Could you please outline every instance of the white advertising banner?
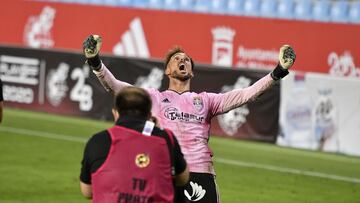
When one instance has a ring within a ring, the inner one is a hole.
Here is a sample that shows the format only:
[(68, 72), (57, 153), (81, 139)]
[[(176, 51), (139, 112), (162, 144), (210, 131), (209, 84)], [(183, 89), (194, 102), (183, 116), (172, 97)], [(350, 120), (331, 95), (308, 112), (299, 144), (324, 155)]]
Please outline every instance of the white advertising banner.
[(308, 73), (304, 75), (292, 73), (281, 81), (280, 121), (281, 129), (280, 134), (277, 139), (277, 144), (283, 146), (324, 151), (341, 153), (360, 156), (360, 81), (347, 79), (320, 74)]

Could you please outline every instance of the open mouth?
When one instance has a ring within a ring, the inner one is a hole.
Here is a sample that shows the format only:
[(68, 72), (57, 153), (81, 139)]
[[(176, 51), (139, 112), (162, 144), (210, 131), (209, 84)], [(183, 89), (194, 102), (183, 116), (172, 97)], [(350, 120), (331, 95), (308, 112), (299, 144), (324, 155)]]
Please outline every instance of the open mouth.
[(179, 69), (181, 71), (185, 70), (185, 65), (184, 64), (180, 64)]

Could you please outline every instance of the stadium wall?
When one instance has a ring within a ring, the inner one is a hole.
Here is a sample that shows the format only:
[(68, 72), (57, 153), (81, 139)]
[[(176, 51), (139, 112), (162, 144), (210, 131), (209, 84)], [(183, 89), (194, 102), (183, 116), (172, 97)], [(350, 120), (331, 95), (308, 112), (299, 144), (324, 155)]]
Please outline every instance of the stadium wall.
[(297, 61), (293, 70), (308, 72), (316, 72), (345, 77), (360, 77), (360, 46), (360, 25), (354, 24), (344, 24), (259, 18), (253, 17), (217, 15), (128, 8), (34, 1), (18, 1), (2, 0), (0, 24), (7, 30), (0, 32), (0, 43), (24, 46), (36, 48), (47, 48), (68, 49), (81, 51), (81, 43), (85, 37), (92, 33), (102, 34), (104, 41), (103, 51), (113, 55), (160, 59), (173, 45), (181, 45), (197, 62), (218, 65), (222, 67), (262, 68), (267, 69), (272, 68), (277, 62), (277, 55), (279, 47), (284, 44), (291, 44), (295, 49), (298, 56)]

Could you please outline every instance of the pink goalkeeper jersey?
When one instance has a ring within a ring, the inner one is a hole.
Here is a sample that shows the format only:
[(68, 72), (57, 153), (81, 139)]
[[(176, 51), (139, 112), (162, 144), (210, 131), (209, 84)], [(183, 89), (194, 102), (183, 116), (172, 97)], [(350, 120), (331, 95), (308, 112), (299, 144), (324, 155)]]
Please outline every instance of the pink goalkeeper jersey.
[[(204, 92), (200, 93), (190, 92), (178, 93), (172, 90), (168, 90), (161, 92), (156, 89), (146, 89), (152, 98), (152, 114), (157, 117), (162, 127), (172, 130), (178, 140), (185, 158), (188, 164), (190, 172), (207, 173), (215, 174), (212, 161), (212, 152), (208, 145), (211, 119), (215, 116), (229, 111), (242, 105), (255, 98), (274, 83), (269, 73), (251, 86), (243, 89), (237, 89), (224, 93), (217, 94)], [(117, 93), (124, 87), (131, 84), (117, 80), (103, 63), (101, 70), (94, 72), (106, 90), (112, 93)]]

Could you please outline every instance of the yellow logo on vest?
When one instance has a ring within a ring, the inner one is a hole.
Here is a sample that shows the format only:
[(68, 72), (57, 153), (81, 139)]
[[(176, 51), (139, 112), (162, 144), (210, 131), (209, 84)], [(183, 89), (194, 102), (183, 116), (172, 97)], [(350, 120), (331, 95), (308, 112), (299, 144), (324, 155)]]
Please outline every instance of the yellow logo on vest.
[(143, 154), (140, 154), (136, 155), (135, 162), (135, 163), (139, 168), (143, 168), (147, 167), (150, 163), (150, 159), (149, 155), (145, 154), (141, 153)]

